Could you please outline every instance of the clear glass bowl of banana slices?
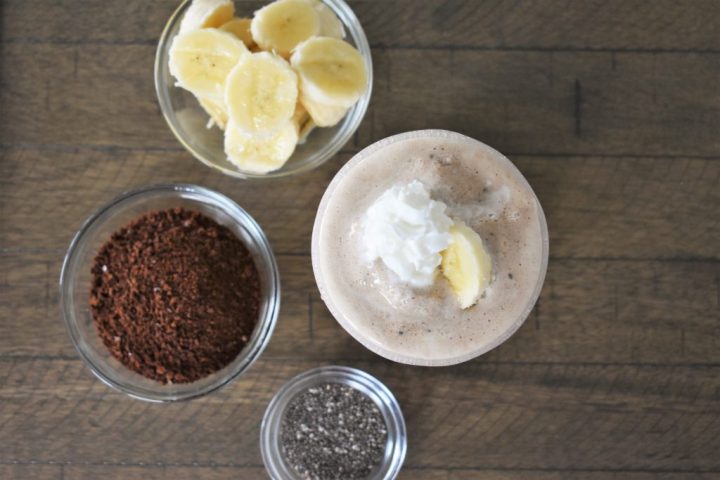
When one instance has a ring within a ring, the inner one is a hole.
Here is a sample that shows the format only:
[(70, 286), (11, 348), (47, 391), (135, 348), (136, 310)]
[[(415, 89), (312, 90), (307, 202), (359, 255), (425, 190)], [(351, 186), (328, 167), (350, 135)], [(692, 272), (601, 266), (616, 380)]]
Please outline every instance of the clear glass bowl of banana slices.
[(258, 9), (257, 2), (224, 0), (185, 0), (170, 18), (161, 36), (155, 59), (155, 85), (161, 109), (170, 129), (191, 154), (210, 167), (237, 178), (262, 178), (286, 176), (315, 168), (334, 156), (354, 134), (366, 113), (372, 90), (372, 66), (370, 49), (362, 27), (349, 6), (342, 0), (275, 0)]

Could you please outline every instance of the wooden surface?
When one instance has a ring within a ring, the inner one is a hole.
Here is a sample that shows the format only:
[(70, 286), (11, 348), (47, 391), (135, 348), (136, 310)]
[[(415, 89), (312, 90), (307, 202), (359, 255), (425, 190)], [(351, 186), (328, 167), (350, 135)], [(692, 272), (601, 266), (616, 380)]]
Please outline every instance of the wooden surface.
[[(269, 399), (289, 377), (318, 365), (345, 364), (365, 369), (387, 383), (401, 402), (408, 426), (409, 450), (402, 479), (554, 480), (559, 478), (673, 480), (720, 478), (720, 2), (715, 0), (581, 1), (360, 0), (351, 2), (372, 43), (376, 80), (371, 107), (354, 141), (322, 168), (295, 178), (256, 185), (217, 175), (185, 153), (169, 132), (158, 110), (151, 76), (155, 44), (176, 0), (2, 0), (0, 8), (0, 478), (65, 479), (265, 479), (258, 446), (259, 422)], [(392, 133), (430, 127), (454, 129), (489, 143), (507, 154), (528, 178), (546, 210), (551, 238), (551, 261), (539, 304), (519, 332), (504, 345), (479, 359), (451, 368), (424, 369), (392, 364), (366, 351), (338, 327), (319, 298), (311, 272), (309, 245), (312, 220), (323, 190), (338, 168), (357, 150)], [(134, 401), (105, 387), (86, 370), (67, 337), (58, 310), (58, 271), (69, 240), (86, 217), (122, 191), (154, 182), (188, 181), (219, 190), (238, 201), (263, 225), (277, 253), (283, 282), (282, 311), (273, 341), (251, 372), (221, 392), (190, 403), (158, 405)]]

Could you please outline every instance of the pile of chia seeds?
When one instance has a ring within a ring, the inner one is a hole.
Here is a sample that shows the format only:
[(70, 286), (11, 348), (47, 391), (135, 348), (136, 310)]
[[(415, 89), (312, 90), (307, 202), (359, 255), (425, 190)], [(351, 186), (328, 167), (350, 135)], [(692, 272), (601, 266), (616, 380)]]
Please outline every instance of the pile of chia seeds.
[(336, 383), (329, 383), (310, 388), (294, 397), (287, 408), (281, 427), (281, 448), (287, 463), (303, 478), (309, 480), (328, 480), (335, 479), (350, 480), (367, 478), (383, 459), (387, 437), (387, 428), (383, 416), (374, 402), (363, 393), (347, 385)]

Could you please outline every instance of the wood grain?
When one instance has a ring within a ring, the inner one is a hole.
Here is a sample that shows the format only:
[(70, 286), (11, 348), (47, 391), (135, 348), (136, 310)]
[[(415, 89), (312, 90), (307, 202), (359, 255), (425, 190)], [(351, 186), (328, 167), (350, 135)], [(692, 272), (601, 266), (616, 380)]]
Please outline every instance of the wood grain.
[(23, 480), (54, 480), (61, 479), (63, 467), (58, 465), (40, 465), (18, 464), (0, 464), (0, 478), (5, 478)]
[(250, 480), (266, 480), (267, 476), (264, 467), (249, 467), (245, 468), (231, 467), (213, 467), (209, 466), (195, 467), (181, 467), (149, 464), (145, 466), (99, 465), (70, 465), (65, 467), (65, 478), (76, 480), (95, 480), (99, 478), (120, 478), (124, 480), (194, 480), (200, 478), (204, 480), (236, 480), (240, 478)]
[[(687, 54), (600, 53), (590, 52), (460, 51), (390, 50), (374, 55), (379, 78), (373, 99), (376, 105), (392, 103), (394, 108), (374, 112), (372, 127), (385, 134), (436, 126), (458, 131), (480, 139), (506, 153), (560, 154), (652, 156), (688, 155), (717, 157), (720, 141), (715, 133), (720, 126), (720, 84), (708, 85), (720, 73), (720, 56)], [(668, 129), (670, 123), (683, 125), (683, 129)], [(700, 97), (693, 94), (699, 90), (706, 94)]]
[[(716, 14), (716, 3), (712, 0), (695, 0), (683, 3), (681, 8), (672, 0), (647, 1), (639, 0), (585, 0), (581, 7), (564, 0), (551, 0), (517, 3), (495, 0), (479, 2), (471, 0), (398, 0), (391, 2), (383, 0), (349, 0), (350, 4), (364, 27), (372, 45), (393, 47), (515, 49), (635, 50), (720, 51), (720, 40), (716, 34), (720, 24)], [(3, 36), (5, 43), (85, 43), (154, 44), (169, 16), (178, 4), (176, 0), (155, 0), (151, 2), (105, 2), (101, 0), (5, 0), (6, 9)], [(236, 1), (239, 12), (251, 12), (263, 5), (262, 1)]]
[[(569, 469), (648, 471), (720, 471), (718, 424), (720, 417), (720, 372), (717, 367), (700, 368), (647, 366), (552, 365), (501, 365), (474, 361), (457, 367), (421, 370), (378, 360), (349, 363), (376, 375), (392, 389), (404, 409), (410, 441), (407, 466), (424, 468)], [(197, 401), (165, 405), (132, 402), (93, 379), (78, 360), (3, 359), (5, 373), (0, 395), (4, 406), (0, 415), (5, 440), (0, 447), (0, 459), (9, 457), (24, 461), (81, 460), (97, 463), (226, 466), (261, 466), (257, 443), (261, 416), (272, 395), (289, 377), (319, 364), (313, 361), (287, 361), (264, 358), (249, 373), (218, 394)], [(33, 416), (17, 415), (18, 411), (33, 411)]]
[[(178, 1), (4, 0), (0, 7), (0, 479), (266, 479), (258, 447), (259, 424), (266, 405), (281, 385), (295, 374), (319, 365), (346, 364), (363, 369), (383, 380), (399, 398), (408, 425), (409, 453), (401, 479), (538, 480), (706, 480), (720, 478), (720, 129), (720, 4), (713, 0), (590, 0), (586, 1), (350, 0), (372, 44), (376, 83), (370, 109), (357, 134), (340, 155), (312, 173), (268, 183), (241, 182), (212, 172), (183, 151), (162, 120), (155, 97), (152, 73), (157, 38)], [(453, 129), (477, 138), (505, 152), (528, 178), (547, 213), (551, 239), (551, 261), (540, 300), (523, 327), (502, 347), (463, 365), (439, 369), (412, 368), (388, 362), (365, 350), (339, 327), (321, 301), (311, 272), (309, 242), (314, 214), (327, 183), (352, 154), (376, 140), (401, 131), (434, 127)], [(73, 350), (59, 313), (58, 275), (67, 244), (87, 216), (125, 190), (162, 182), (193, 182), (228, 194), (261, 223), (277, 254), (283, 285), (282, 311), (270, 346), (249, 373), (219, 393), (188, 403), (156, 405), (133, 401), (98, 382)], [(237, 2), (250, 12), (265, 2), (253, 0)]]
[[(117, 478), (125, 480), (194, 480), (200, 478), (206, 480), (235, 480), (239, 478), (243, 480), (266, 479), (267, 475), (263, 467), (221, 467), (149, 465), (137, 466), (112, 465), (108, 463), (97, 465), (64, 463), (59, 465), (14, 465), (9, 468), (0, 467), (0, 473), (8, 474), (8, 478), (35, 480), (55, 479), (94, 480), (101, 478)], [(470, 480), (557, 480), (567, 478), (581, 478), (589, 480), (710, 480), (716, 477), (711, 473), (705, 473), (601, 472), (584, 470), (568, 471), (541, 471), (525, 470), (520, 472), (485, 469), (430, 469), (408, 467), (401, 472), (399, 479), (436, 480), (449, 480), (459, 478)]]
[[(390, 105), (394, 108), (373, 108), (360, 130), (361, 145), (396, 132), (433, 127), (449, 128), (476, 137), (511, 155), (526, 153), (550, 155), (693, 156), (717, 158), (720, 147), (720, 82), (720, 54), (635, 53), (488, 51), (429, 51), (422, 49), (377, 49), (372, 52), (376, 72), (373, 105)], [(14, 118), (0, 129), (0, 145), (30, 144), (137, 148), (182, 151), (161, 118), (155, 97), (152, 75), (155, 47), (148, 45), (95, 45), (3, 44), (3, 88), (0, 92), (0, 107), (5, 115)], [(23, 81), (28, 76), (44, 80), (37, 82)], [(669, 123), (683, 128), (668, 128)]]

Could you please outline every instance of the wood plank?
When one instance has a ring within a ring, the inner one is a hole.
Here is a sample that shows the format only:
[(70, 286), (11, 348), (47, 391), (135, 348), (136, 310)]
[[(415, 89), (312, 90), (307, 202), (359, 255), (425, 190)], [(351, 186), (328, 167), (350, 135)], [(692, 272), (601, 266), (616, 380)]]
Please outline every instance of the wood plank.
[[(240, 478), (244, 480), (267, 479), (267, 474), (264, 467), (209, 467), (154, 465), (119, 466), (106, 464), (98, 465), (61, 464), (57, 465), (0, 465), (0, 475), (4, 478), (20, 480), (94, 480), (101, 478), (108, 480), (232, 480)], [(399, 479), (436, 480), (449, 480), (459, 478), (470, 480), (557, 480), (580, 475), (583, 479), (592, 480), (709, 480), (717, 476), (713, 473), (668, 473), (613, 471), (555, 471), (464, 469), (431, 469), (406, 467), (402, 470)]]
[(29, 465), (11, 464), (0, 464), (0, 478), (6, 479), (25, 480), (63, 480), (62, 473), (63, 467), (59, 465)]
[[(392, 104), (392, 108), (373, 108), (361, 127), (357, 143), (346, 148), (358, 148), (376, 139), (402, 131), (433, 127), (453, 129), (483, 140), (508, 154), (528, 153), (651, 156), (718, 156), (720, 116), (720, 55), (586, 52), (463, 51), (391, 50), (374, 50), (376, 81), (372, 103), (375, 107)], [(85, 45), (3, 44), (0, 103), (4, 118), (13, 120), (1, 123), (0, 144), (32, 144), (114, 146), (181, 151), (158, 112), (152, 80), (153, 45)]]
[[(460, 478), (467, 480), (558, 480), (571, 477), (593, 480), (711, 480), (715, 475), (711, 473), (669, 473), (613, 471), (541, 471), (523, 470), (519, 471), (478, 469), (426, 469), (407, 467), (402, 470), (399, 479), (434, 480), (448, 480)], [(106, 480), (232, 480), (240, 479), (247, 480), (268, 478), (263, 467), (182, 467), (161, 465), (131, 466), (101, 465), (69, 465), (64, 467), (65, 479), (80, 480), (95, 480), (99, 478)]]
[(502, 470), (482, 469), (421, 469), (407, 468), (400, 475), (400, 479), (435, 480), (452, 480), (460, 478), (464, 480), (558, 480), (570, 478), (576, 478), (586, 480), (711, 480), (717, 475), (713, 473), (685, 473), (610, 471), (569, 470), (563, 471)]
[(720, 74), (720, 56), (687, 54), (587, 53), (467, 51), (388, 50), (374, 56), (378, 72), (373, 101), (375, 105), (394, 105), (372, 116), (372, 128), (382, 136), (403, 131), (433, 127), (440, 127), (458, 131), (479, 139), (508, 154), (533, 153), (657, 156), (678, 155), (718, 156), (720, 140), (716, 134), (720, 125), (720, 85), (711, 81)]
[[(408, 467), (436, 469), (569, 470), (720, 472), (718, 424), (720, 417), (720, 372), (717, 367), (699, 368), (646, 366), (556, 365), (488, 365), (478, 362), (442, 369), (420, 369), (378, 361), (351, 363), (383, 380), (399, 398), (407, 421), (410, 446), (407, 461)], [(0, 457), (42, 462), (59, 461), (120, 464), (159, 463), (177, 466), (261, 466), (258, 444), (259, 425), (265, 406), (277, 389), (290, 377), (319, 363), (308, 361), (289, 362), (261, 359), (248, 374), (217, 394), (193, 402), (162, 405), (131, 401), (91, 378), (79, 361), (3, 359), (3, 381), (0, 385), (0, 432), (5, 440), (0, 445)]]
[(65, 250), (77, 230), (89, 215), (121, 193), (146, 185), (177, 182), (198, 184), (221, 192), (233, 198), (253, 216), (264, 229), (275, 251), (285, 253), (309, 252), (313, 218), (324, 189), (341, 164), (348, 159), (349, 155), (340, 155), (329, 161), (323, 168), (292, 178), (274, 180), (270, 191), (266, 182), (243, 182), (227, 176), (217, 174), (184, 152), (129, 152), (124, 150), (75, 148), (67, 149), (22, 149), (0, 149), (0, 248), (46, 248)]
[[(350, 4), (359, 18), (372, 44), (396, 47), (418, 46), (435, 48), (439, 45), (456, 48), (585, 49), (720, 50), (720, 40), (716, 34), (719, 25), (713, 0), (698, 0), (681, 4), (670, 0), (648, 1), (598, 0), (579, 2), (555, 0), (517, 4), (511, 2), (489, 1), (480, 3), (470, 0), (430, 0), (419, 3), (414, 0), (385, 1), (381, 0), (350, 0)], [(114, 2), (108, 4), (99, 0), (74, 0), (59, 2), (48, 0), (5, 0), (3, 42), (53, 42), (80, 43), (84, 42), (155, 43), (167, 19), (178, 4), (177, 0), (156, 0), (152, 2)], [(240, 11), (252, 12), (265, 1), (236, 1)]]
[[(519, 332), (501, 347), (484, 356), (481, 361), (506, 363), (573, 362), (694, 365), (720, 362), (720, 327), (718, 323), (720, 262), (688, 262), (589, 260), (558, 260), (551, 262), (539, 304)], [(25, 357), (31, 356), (77, 358), (65, 331), (58, 306), (58, 295), (55, 285), (61, 259), (58, 253), (0, 254), (0, 271), (6, 271), (4, 283), (0, 282), (0, 318), (7, 318), (0, 325), (0, 356)], [(282, 255), (278, 257), (283, 285), (282, 309), (272, 341), (264, 355), (274, 359), (372, 360), (377, 358), (344, 332), (327, 310), (318, 294), (308, 256)]]
[(0, 131), (0, 142), (5, 143), (33, 143), (75, 145), (89, 144), (98, 145), (143, 146), (178, 150), (180, 146), (172, 135), (160, 112), (154, 89), (153, 74), (154, 48), (150, 46), (82, 46), (12, 45), (2, 44), (0, 50), (3, 66), (0, 76), (0, 106), (5, 120)]
[(268, 478), (264, 467), (214, 467), (210, 466), (196, 467), (182, 467), (150, 464), (146, 465), (123, 466), (113, 465), (71, 465), (65, 467), (65, 478), (73, 480), (96, 480), (100, 478), (104, 480), (234, 480), (240, 479), (246, 480), (264, 480)]
[[(217, 174), (182, 152), (137, 152), (84, 148), (0, 148), (0, 248), (65, 250), (75, 232), (88, 216), (121, 192), (149, 184), (181, 181), (203, 185), (228, 195), (249, 211), (264, 228), (277, 253), (309, 253), (312, 226), (317, 206), (328, 182), (351, 154), (340, 155), (319, 169), (293, 178), (273, 180), (270, 191), (266, 182), (242, 182)], [(688, 158), (574, 157), (561, 158), (517, 155), (511, 157), (526, 176), (540, 199), (548, 219), (552, 254), (556, 257), (658, 259), (720, 259), (720, 222), (716, 215), (720, 204), (720, 161)]]

